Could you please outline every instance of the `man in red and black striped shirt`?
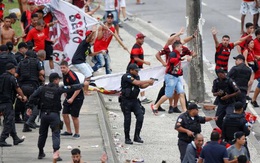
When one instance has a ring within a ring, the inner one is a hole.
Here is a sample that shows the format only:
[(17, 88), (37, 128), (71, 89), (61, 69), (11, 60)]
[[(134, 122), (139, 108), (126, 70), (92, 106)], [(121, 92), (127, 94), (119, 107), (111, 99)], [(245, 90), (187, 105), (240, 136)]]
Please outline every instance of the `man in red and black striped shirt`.
[[(142, 47), (143, 42), (144, 44), (144, 37), (146, 36), (141, 33), (138, 33), (136, 36), (136, 42), (133, 47), (131, 51), (129, 66), (132, 63), (136, 63), (141, 70), (143, 68), (143, 64), (150, 65), (150, 62), (144, 60), (144, 53)], [(153, 102), (145, 97), (145, 92), (142, 92), (140, 93), (141, 97), (141, 102), (144, 103), (148, 103)]]
[(251, 36), (251, 34), (241, 38), (237, 41), (233, 43), (231, 42), (230, 41), (230, 37), (228, 35), (224, 35), (222, 38), (222, 40), (220, 44), (219, 42), (216, 35), (217, 35), (217, 30), (214, 28), (212, 28), (212, 33), (215, 44), (216, 50), (215, 58), (215, 62), (216, 66), (215, 67), (215, 71), (221, 68), (223, 68), (226, 73), (227, 73), (228, 69), (228, 63), (229, 57), (231, 53), (231, 51), (234, 47), (234, 46), (238, 45), (249, 37)]

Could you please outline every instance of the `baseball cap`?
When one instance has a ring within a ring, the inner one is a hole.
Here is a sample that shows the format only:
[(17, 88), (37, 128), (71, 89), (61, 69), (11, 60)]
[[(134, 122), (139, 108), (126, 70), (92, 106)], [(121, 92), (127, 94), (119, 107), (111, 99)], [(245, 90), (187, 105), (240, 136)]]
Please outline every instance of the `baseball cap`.
[(241, 60), (245, 61), (245, 57), (241, 54), (240, 54), (235, 57), (232, 58), (236, 60), (237, 59), (243, 59)]
[(49, 81), (52, 82), (56, 79), (59, 79), (57, 78), (61, 79), (61, 78), (58, 73), (54, 72), (56, 73), (51, 73), (49, 77)]
[(6, 70), (10, 70), (11, 69), (16, 68), (14, 64), (12, 63), (7, 63), (6, 66)]
[(222, 130), (218, 127), (215, 128), (214, 127), (212, 132), (218, 132), (221, 136), (222, 134)]
[(136, 39), (141, 38), (147, 37), (141, 33), (139, 33), (136, 35)]
[(216, 70), (216, 73), (225, 73), (225, 70), (222, 68), (220, 68)]
[(16, 20), (20, 20), (16, 17), (18, 16), (14, 13), (10, 13), (9, 16), (11, 18), (15, 19)]
[(128, 71), (132, 69), (132, 70), (136, 70), (139, 71), (141, 69), (136, 65), (138, 64), (132, 63), (127, 67), (127, 69)]
[(92, 32), (92, 30), (87, 30), (85, 34), (86, 36), (86, 37), (90, 35)]
[(114, 15), (112, 13), (108, 13), (107, 16), (108, 17), (114, 18)]
[(197, 109), (198, 109), (198, 108), (197, 104), (193, 103), (190, 103), (188, 107), (188, 110)]
[(24, 42), (20, 42), (18, 45), (18, 49), (22, 48), (25, 47), (23, 48), (28, 48), (27, 44)]

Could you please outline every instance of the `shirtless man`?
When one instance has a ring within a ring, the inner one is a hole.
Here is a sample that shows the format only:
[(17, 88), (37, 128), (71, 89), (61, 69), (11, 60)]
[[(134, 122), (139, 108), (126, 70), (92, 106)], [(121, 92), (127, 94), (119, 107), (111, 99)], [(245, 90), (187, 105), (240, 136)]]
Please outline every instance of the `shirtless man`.
[(2, 28), (1, 29), (1, 45), (8, 43), (6, 42), (11, 42), (15, 45), (17, 44), (19, 40), (15, 37), (15, 32), (11, 27), (11, 20), (9, 16), (6, 16), (4, 19), (4, 23)]

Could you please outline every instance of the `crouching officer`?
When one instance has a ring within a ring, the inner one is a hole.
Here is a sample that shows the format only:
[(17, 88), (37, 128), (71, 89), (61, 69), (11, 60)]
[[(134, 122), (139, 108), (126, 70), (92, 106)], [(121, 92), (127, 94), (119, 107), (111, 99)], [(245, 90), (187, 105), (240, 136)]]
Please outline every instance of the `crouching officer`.
[(204, 123), (211, 120), (216, 120), (216, 118), (214, 117), (203, 117), (198, 115), (199, 111), (198, 110), (198, 106), (194, 103), (190, 103), (186, 112), (180, 115), (177, 119), (175, 126), (175, 128), (178, 132), (178, 146), (180, 153), (180, 158), (182, 163), (182, 161), (186, 152), (187, 145), (193, 141), (196, 134), (199, 134), (201, 131), (201, 123), (205, 124)]
[(0, 112), (2, 112), (4, 117), (4, 123), (3, 128), (0, 139), (0, 146), (3, 147), (8, 146), (12, 146), (11, 144), (7, 144), (5, 140), (9, 137), (9, 133), (13, 139), (13, 144), (16, 145), (23, 142), (24, 140), (25, 139), (20, 139), (17, 135), (15, 125), (14, 115), (13, 104), (14, 103), (16, 94), (18, 94), (22, 101), (25, 102), (27, 101), (27, 98), (23, 93), (17, 82), (16, 78), (14, 76), (16, 69), (15, 70), (15, 65), (11, 63), (7, 63), (6, 66), (6, 72), (1, 75), (0, 78)]
[[(64, 93), (81, 89), (84, 86), (86, 86), (87, 82), (84, 82), (84, 84), (77, 84), (69, 86), (65, 86), (59, 87), (59, 83), (61, 78), (58, 74), (59, 73), (51, 73), (49, 77), (50, 84), (43, 86), (41, 86), (31, 95), (27, 104), (28, 109), (27, 110), (27, 114), (31, 116), (32, 112), (31, 108), (32, 108), (34, 104), (36, 104), (38, 100), (40, 100), (41, 110), (41, 123), (39, 131), (38, 145), (39, 151), (38, 159), (42, 159), (45, 155), (44, 150), (45, 143), (48, 135), (48, 128), (50, 127), (52, 131), (53, 149), (55, 154), (59, 154), (60, 142), (60, 126), (61, 122), (60, 120), (61, 100), (61, 95)], [(59, 157), (57, 160), (61, 161), (62, 159)]]
[(151, 85), (153, 85), (154, 81), (153, 79), (141, 81), (139, 76), (138, 74), (139, 68), (135, 63), (131, 64), (127, 67), (127, 73), (122, 76), (121, 81), (121, 91), (122, 93), (119, 99), (120, 104), (124, 117), (124, 126), (125, 140), (125, 144), (133, 144), (132, 140), (130, 138), (130, 134), (129, 136), (130, 131), (131, 119), (131, 112), (135, 112), (134, 113), (136, 117), (136, 124), (134, 137), (134, 141), (139, 143), (143, 143), (143, 141), (140, 137), (140, 133), (142, 128), (144, 116), (144, 110), (143, 110), (139, 100), (137, 97), (138, 97), (140, 90), (140, 88), (145, 88)]

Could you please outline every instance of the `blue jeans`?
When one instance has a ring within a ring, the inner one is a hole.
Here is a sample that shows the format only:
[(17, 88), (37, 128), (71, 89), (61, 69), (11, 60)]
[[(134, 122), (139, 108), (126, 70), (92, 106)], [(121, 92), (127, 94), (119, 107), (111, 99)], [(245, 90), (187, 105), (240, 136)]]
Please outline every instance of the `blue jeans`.
[(181, 78), (179, 77), (174, 76), (169, 74), (165, 74), (165, 85), (166, 83), (165, 91), (165, 95), (169, 98), (170, 98), (174, 95), (173, 94), (175, 90), (178, 94), (184, 93), (183, 84)]
[(106, 71), (106, 74), (111, 74), (110, 63), (111, 62), (109, 54), (107, 52), (105, 55), (101, 53), (97, 54), (97, 55), (93, 57), (92, 62), (96, 63), (95, 64), (92, 68), (94, 72), (98, 70), (99, 68), (104, 67), (105, 67)]

